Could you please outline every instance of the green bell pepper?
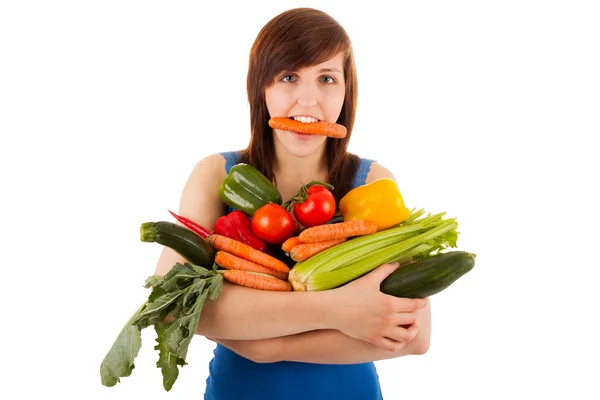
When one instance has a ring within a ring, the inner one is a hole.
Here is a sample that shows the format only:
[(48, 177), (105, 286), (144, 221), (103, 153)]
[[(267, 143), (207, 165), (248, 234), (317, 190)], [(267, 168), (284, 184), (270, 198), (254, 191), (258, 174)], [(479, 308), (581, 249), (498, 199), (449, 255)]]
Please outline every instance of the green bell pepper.
[(281, 205), (282, 201), (281, 195), (276, 187), (259, 171), (254, 167), (248, 164), (240, 163), (232, 167), (228, 175), (223, 181), (219, 189), (219, 196), (222, 201), (233, 208), (242, 211), (248, 215), (253, 216), (257, 209), (266, 204), (272, 203)]

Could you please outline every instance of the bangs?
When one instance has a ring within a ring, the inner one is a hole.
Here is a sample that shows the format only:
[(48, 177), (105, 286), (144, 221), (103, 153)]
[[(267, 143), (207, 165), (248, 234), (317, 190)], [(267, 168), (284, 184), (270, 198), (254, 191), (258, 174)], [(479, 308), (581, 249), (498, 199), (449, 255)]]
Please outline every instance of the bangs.
[(294, 71), (325, 62), (341, 52), (345, 52), (344, 63), (344, 70), (351, 45), (350, 40), (345, 30), (338, 22), (327, 15), (308, 9), (301, 9), (291, 13), (283, 13), (267, 24), (259, 34), (251, 52), (251, 58), (255, 72), (255, 76), (259, 77), (259, 85), (266, 87), (270, 86), (277, 75), (285, 71)]
[(305, 37), (296, 42), (288, 42), (285, 47), (279, 52), (272, 54), (273, 59), (266, 64), (270, 66), (266, 72), (267, 80), (272, 80), (280, 73), (286, 71), (296, 71), (308, 67), (320, 64), (334, 57), (341, 52), (346, 52), (349, 46), (336, 40), (322, 41), (320, 43), (312, 38)]

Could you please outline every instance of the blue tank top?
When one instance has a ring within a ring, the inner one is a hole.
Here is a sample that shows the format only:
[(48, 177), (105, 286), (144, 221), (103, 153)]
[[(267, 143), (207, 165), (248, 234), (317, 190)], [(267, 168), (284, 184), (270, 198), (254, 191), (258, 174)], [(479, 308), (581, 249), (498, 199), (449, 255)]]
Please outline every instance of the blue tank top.
[[(217, 344), (212, 359), (209, 364), (209, 375), (206, 382), (205, 400), (330, 400), (338, 399), (351, 400), (383, 400), (377, 372), (373, 362), (347, 365), (323, 364), (316, 364), (286, 361), (273, 363), (256, 363), (238, 355), (224, 346)], [(353, 187), (364, 184), (373, 160), (361, 159), (358, 170), (354, 178)], [(221, 152), (226, 160), (226, 168), (227, 174), (239, 158), (241, 152)]]

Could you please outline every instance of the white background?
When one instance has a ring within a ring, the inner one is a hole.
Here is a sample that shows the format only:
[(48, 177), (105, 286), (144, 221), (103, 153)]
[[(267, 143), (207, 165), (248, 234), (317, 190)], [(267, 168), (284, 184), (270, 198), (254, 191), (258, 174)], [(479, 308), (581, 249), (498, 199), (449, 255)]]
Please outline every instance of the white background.
[(177, 209), (181, 189), (196, 161), (214, 152), (244, 148), (250, 135), (245, 83), (249, 50), (260, 28), (280, 11), (299, 6), (311, 6), (327, 12), (343, 24), (355, 45), (360, 89), (358, 113), (350, 151), (378, 160), (395, 174), (407, 205), (454, 216), (460, 224), (459, 248), (477, 253), (476, 268), (448, 289), (432, 298), (432, 346), (426, 355), (376, 362), (385, 398), (460, 399), (600, 398), (597, 386), (600, 330), (598, 326), (598, 145), (591, 142), (600, 134), (600, 16), (592, 1), (520, 1), (493, 2), (471, 1), (386, 2), (280, 1), (201, 6), (199, 2), (115, 1), (5, 1), (0, 7), (0, 146), (1, 182), (2, 326), (3, 391), (14, 390), (12, 398), (54, 395), (87, 399), (202, 398), (213, 343), (199, 336), (192, 342), (187, 361), (171, 393), (163, 392), (152, 330), (146, 330), (133, 374), (111, 389), (100, 385), (99, 365), (123, 325), (148, 294), (141, 284), (153, 273), (160, 246), (139, 242), (140, 222), (171, 219), (166, 209)]

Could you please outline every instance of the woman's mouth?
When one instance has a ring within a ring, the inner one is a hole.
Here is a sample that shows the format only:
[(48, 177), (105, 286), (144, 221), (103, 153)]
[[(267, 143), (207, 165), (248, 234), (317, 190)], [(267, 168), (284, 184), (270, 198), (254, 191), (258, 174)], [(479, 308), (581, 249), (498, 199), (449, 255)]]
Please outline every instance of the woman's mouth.
[[(289, 119), (297, 121), (302, 123), (309, 124), (320, 121), (317, 118), (308, 116), (291, 116), (293, 117), (288, 117)], [(307, 134), (291, 131), (290, 131), (296, 139), (303, 141), (307, 141), (313, 138), (315, 136), (311, 134)]]
[(311, 139), (314, 138), (314, 135), (309, 134), (305, 134), (296, 132), (291, 132), (293, 136), (297, 139), (302, 141), (306, 141)]

